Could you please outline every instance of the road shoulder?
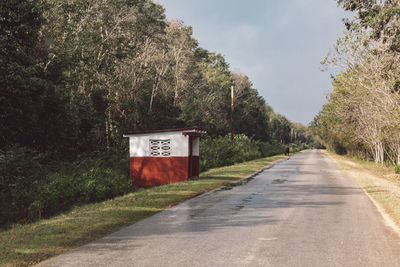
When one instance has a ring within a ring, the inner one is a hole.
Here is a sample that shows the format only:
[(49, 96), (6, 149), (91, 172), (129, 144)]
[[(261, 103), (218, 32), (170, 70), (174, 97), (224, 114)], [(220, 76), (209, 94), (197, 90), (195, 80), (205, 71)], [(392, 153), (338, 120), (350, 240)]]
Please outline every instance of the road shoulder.
[(323, 151), (323, 153), (329, 157), (351, 178), (357, 182), (376, 207), (382, 216), (386, 225), (391, 228), (400, 236), (400, 177), (394, 174), (392, 169), (369, 162), (365, 162), (351, 158), (350, 157), (337, 155), (331, 152)]

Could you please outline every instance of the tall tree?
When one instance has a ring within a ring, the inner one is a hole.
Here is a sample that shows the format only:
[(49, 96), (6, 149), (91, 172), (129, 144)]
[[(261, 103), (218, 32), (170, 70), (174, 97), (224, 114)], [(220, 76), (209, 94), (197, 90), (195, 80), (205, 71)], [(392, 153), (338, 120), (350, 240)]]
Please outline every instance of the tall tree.
[(400, 0), (337, 0), (338, 4), (342, 6), (345, 10), (357, 12), (357, 16), (355, 20), (351, 21), (345, 19), (345, 23), (349, 29), (356, 29), (360, 26), (371, 29), (372, 33), (371, 37), (376, 40), (380, 39), (387, 44), (389, 51), (400, 52), (400, 30), (398, 26), (400, 22)]
[(43, 58), (47, 57), (47, 51), (39, 41), (40, 30), (44, 21), (42, 14), (42, 8), (37, 1), (26, 0), (20, 1), (0, 1), (0, 82), (1, 86), (0, 95), (0, 116), (1, 120), (0, 139), (0, 148), (17, 143), (27, 146), (42, 149), (57, 145), (57, 139), (61, 133), (56, 132), (57, 122), (63, 119), (63, 110), (60, 98), (55, 95), (53, 89), (46, 79), (46, 75), (43, 71), (44, 65)]
[(268, 113), (267, 113), (265, 100), (259, 95), (257, 90), (253, 88), (252, 84), (248, 77), (238, 72), (231, 73), (234, 84), (234, 91), (235, 105), (234, 120), (235, 126), (238, 130), (239, 133), (243, 133), (251, 137), (255, 137), (256, 139), (266, 141), (270, 140), (269, 117)]
[[(72, 110), (76, 115), (77, 127), (80, 131), (82, 146), (90, 147), (95, 146), (101, 147), (105, 145), (109, 146), (121, 139), (122, 134), (121, 129), (128, 128), (120, 123), (139, 126), (142, 120), (141, 115), (142, 106), (147, 100), (151, 86), (154, 82), (154, 55), (160, 54), (159, 45), (162, 41), (165, 27), (165, 17), (163, 8), (149, 0), (97, 1), (81, 1), (73, 0), (65, 2), (47, 0), (47, 8), (45, 15), (47, 21), (42, 30), (44, 40), (49, 43), (49, 55), (46, 65), (50, 68), (63, 68), (63, 80), (60, 86), (65, 88), (70, 98), (70, 105)], [(130, 113), (129, 105), (133, 106), (133, 114)]]
[(387, 50), (387, 44), (382, 40), (376, 40), (370, 35), (370, 31), (359, 28), (357, 31), (355, 28), (345, 34), (344, 38), (339, 38), (332, 58), (326, 62), (336, 65), (346, 70), (336, 76), (333, 83), (334, 88), (328, 99), (328, 104), (324, 106), (322, 113), (316, 119), (314, 124), (325, 129), (316, 130), (320, 137), (331, 146), (345, 150), (351, 153), (369, 155), (376, 161), (383, 164), (387, 158), (394, 163), (399, 163), (399, 138), (398, 134), (400, 117), (400, 97), (397, 87), (400, 76), (399, 66), (400, 62), (398, 52)]

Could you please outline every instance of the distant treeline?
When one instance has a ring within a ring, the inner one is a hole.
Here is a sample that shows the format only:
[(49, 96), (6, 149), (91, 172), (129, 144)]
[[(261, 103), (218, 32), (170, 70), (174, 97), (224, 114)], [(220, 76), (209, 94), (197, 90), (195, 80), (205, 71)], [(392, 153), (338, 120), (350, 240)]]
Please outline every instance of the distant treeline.
[(400, 1), (340, 0), (337, 2), (347, 10), (357, 12), (354, 19), (345, 21), (347, 29), (343, 37), (339, 38), (333, 52), (323, 61), (327, 65), (339, 67), (341, 71), (333, 78), (333, 90), (330, 94), (327, 102), (320, 113), (316, 116), (312, 125), (313, 132), (325, 144), (330, 148), (341, 154), (349, 153), (367, 159), (372, 159), (378, 163), (400, 164), (400, 24)]
[(16, 144), (41, 151), (49, 151), (60, 156), (72, 156), (80, 153), (100, 150), (121, 145), (123, 133), (142, 130), (188, 126), (202, 127), (212, 136), (223, 136), (231, 131), (230, 88), (234, 86), (235, 103), (234, 108), (234, 131), (262, 141), (274, 140), (283, 143), (299, 140), (304, 141), (309, 139), (306, 128), (299, 124), (292, 123), (283, 116), (275, 113), (258, 93), (246, 75), (229, 71), (229, 65), (222, 55), (208, 51), (198, 46), (197, 40), (192, 37), (192, 28), (176, 20), (167, 20), (162, 6), (149, 0), (72, 0), (66, 1), (44, 0), (8, 0), (0, 2), (0, 111), (1, 117), (0, 148), (5, 150)]

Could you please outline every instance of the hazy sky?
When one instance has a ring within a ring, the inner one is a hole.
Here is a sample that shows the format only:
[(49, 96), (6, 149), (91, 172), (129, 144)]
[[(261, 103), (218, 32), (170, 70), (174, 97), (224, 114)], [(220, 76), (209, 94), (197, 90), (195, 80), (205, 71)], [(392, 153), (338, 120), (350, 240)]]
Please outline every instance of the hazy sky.
[(232, 70), (238, 70), (249, 77), (254, 86), (275, 111), (285, 115), (289, 120), (301, 122), (307, 126), (321, 108), (325, 100), (326, 93), (331, 90), (331, 81), (329, 73), (320, 71), (320, 61), (333, 46), (338, 36), (342, 34), (344, 27), (341, 20), (347, 14), (332, 0), (182, 0), (155, 0), (166, 8), (167, 17), (181, 19), (185, 24), (193, 27), (194, 36), (199, 42), (200, 46), (210, 51), (220, 53), (224, 55)]

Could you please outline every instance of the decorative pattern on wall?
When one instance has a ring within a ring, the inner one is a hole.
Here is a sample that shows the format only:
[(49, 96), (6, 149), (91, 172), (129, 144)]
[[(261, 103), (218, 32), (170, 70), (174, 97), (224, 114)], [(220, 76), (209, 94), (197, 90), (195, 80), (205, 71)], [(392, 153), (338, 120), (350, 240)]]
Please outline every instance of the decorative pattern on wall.
[(171, 152), (170, 139), (150, 139), (150, 148), (151, 156), (156, 157), (162, 156), (167, 157), (171, 155)]

